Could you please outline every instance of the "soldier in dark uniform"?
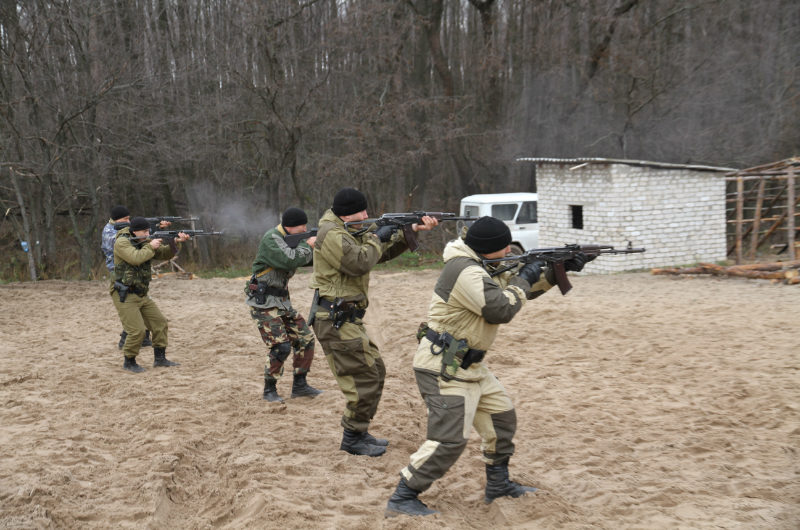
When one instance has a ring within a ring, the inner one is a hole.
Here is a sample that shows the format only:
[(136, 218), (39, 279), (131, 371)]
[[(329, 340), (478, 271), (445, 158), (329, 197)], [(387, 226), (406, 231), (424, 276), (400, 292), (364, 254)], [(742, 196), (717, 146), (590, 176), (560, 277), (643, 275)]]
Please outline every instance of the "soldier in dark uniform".
[(292, 248), (283, 239), (290, 234), (300, 234), (307, 231), (307, 215), (302, 209), (291, 207), (282, 214), (281, 224), (266, 232), (262, 238), (252, 268), (253, 276), (245, 289), (247, 305), (251, 307), (251, 316), (256, 322), (262, 338), (268, 349), (268, 361), (264, 370), (265, 385), (262, 399), (272, 402), (284, 402), (277, 390), (277, 383), (283, 372), (283, 364), (293, 351), (293, 380), (291, 397), (316, 396), (322, 392), (307, 383), (306, 379), (314, 357), (314, 337), (304, 318), (292, 306), (288, 289), (288, 281), (295, 273), (298, 267), (309, 264), (312, 259), (312, 247), (317, 237), (311, 237)]
[(149, 239), (150, 224), (144, 217), (133, 217), (129, 226), (121, 229), (117, 234), (114, 246), (114, 274), (110, 292), (124, 329), (127, 334), (123, 348), (124, 360), (123, 368), (134, 373), (143, 372), (145, 369), (138, 365), (136, 360), (146, 329), (151, 329), (154, 348), (154, 367), (178, 366), (178, 364), (166, 359), (165, 352), (167, 345), (167, 321), (154, 302), (148, 295), (151, 276), (151, 262), (154, 258), (168, 260), (178, 253), (178, 244), (189, 239), (187, 234), (180, 232), (177, 238), (169, 241), (167, 245), (160, 239)]

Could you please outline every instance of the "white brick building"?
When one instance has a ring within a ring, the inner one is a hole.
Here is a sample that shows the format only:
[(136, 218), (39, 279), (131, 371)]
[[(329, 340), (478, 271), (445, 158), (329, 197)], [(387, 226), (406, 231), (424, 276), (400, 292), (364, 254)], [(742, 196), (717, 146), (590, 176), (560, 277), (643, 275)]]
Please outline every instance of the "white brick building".
[(563, 159), (519, 158), (518, 163), (535, 163), (538, 198), (539, 247), (561, 246), (569, 243), (592, 244), (609, 244), (617, 248), (625, 248), (629, 242), (635, 247), (647, 248), (644, 254), (614, 255), (603, 256), (586, 266), (586, 272), (603, 273), (726, 260), (726, 194), (724, 172), (733, 171), (729, 168), (625, 160), (590, 158)]

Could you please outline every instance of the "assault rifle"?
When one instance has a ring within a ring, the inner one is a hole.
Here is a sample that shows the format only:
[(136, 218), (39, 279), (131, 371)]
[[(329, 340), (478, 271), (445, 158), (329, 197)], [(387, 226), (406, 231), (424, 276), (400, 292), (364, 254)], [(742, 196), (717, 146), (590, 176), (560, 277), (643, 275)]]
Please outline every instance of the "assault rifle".
[(318, 230), (317, 228), (313, 228), (306, 232), (295, 234), (287, 234), (284, 238), (284, 240), (289, 247), (290, 248), (296, 248), (300, 242), (317, 235)]
[(219, 232), (202, 230), (191, 230), (187, 229), (185, 230), (159, 230), (151, 232), (149, 235), (139, 238), (140, 237), (130, 237), (135, 240), (152, 239), (161, 239), (169, 241), (177, 238), (179, 233), (185, 233), (191, 237), (204, 236), (211, 236), (224, 235), (223, 232)]
[(368, 219), (361, 221), (353, 221), (344, 223), (346, 226), (361, 225), (367, 225), (367, 227), (356, 231), (354, 235), (359, 235), (371, 230), (373, 225), (377, 228), (384, 226), (393, 226), (396, 230), (401, 228), (410, 251), (415, 251), (419, 246), (416, 238), (416, 234), (412, 228), (412, 223), (422, 224), (422, 216), (434, 217), (440, 221), (476, 221), (478, 217), (460, 216), (454, 213), (444, 212), (437, 212), (415, 211), (416, 212), (398, 213), (386, 213), (375, 219)]
[(145, 217), (145, 218), (149, 224), (154, 225), (158, 224), (163, 221), (172, 223), (177, 222), (192, 222), (199, 221), (199, 218), (195, 217), (164, 216), (159, 216), (155, 217)]
[(542, 262), (554, 270), (556, 282), (563, 296), (573, 287), (567, 277), (564, 262), (574, 257), (579, 253), (583, 253), (591, 260), (600, 255), (607, 254), (628, 254), (645, 252), (645, 248), (632, 248), (630, 241), (625, 249), (617, 249), (609, 245), (587, 245), (573, 244), (560, 247), (533, 249), (527, 251), (521, 255), (510, 255), (500, 258), (483, 260), (483, 264), (510, 261), (515, 261), (516, 263), (492, 272), (491, 277), (513, 269), (520, 264)]

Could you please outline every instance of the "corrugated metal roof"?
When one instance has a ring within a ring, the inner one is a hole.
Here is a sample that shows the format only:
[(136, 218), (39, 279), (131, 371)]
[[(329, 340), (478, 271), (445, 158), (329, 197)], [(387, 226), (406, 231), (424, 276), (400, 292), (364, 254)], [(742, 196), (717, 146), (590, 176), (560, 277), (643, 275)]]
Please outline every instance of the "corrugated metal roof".
[(518, 162), (526, 162), (560, 164), (574, 164), (580, 166), (591, 164), (623, 164), (635, 166), (641, 166), (657, 168), (676, 169), (686, 169), (698, 171), (710, 171), (727, 173), (737, 171), (737, 169), (702, 165), (690, 165), (648, 161), (605, 158), (550, 158), (520, 157), (515, 160)]

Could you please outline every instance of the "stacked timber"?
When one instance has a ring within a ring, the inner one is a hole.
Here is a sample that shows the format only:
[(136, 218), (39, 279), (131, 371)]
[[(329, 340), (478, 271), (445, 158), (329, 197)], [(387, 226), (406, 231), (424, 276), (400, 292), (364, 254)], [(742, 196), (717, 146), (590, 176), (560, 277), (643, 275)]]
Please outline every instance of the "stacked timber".
[(679, 275), (684, 274), (691, 275), (708, 274), (718, 276), (732, 276), (771, 280), (775, 283), (800, 284), (800, 260), (792, 261), (750, 264), (744, 265), (724, 266), (708, 263), (701, 263), (696, 266), (680, 268), (657, 268), (650, 270), (653, 275)]

